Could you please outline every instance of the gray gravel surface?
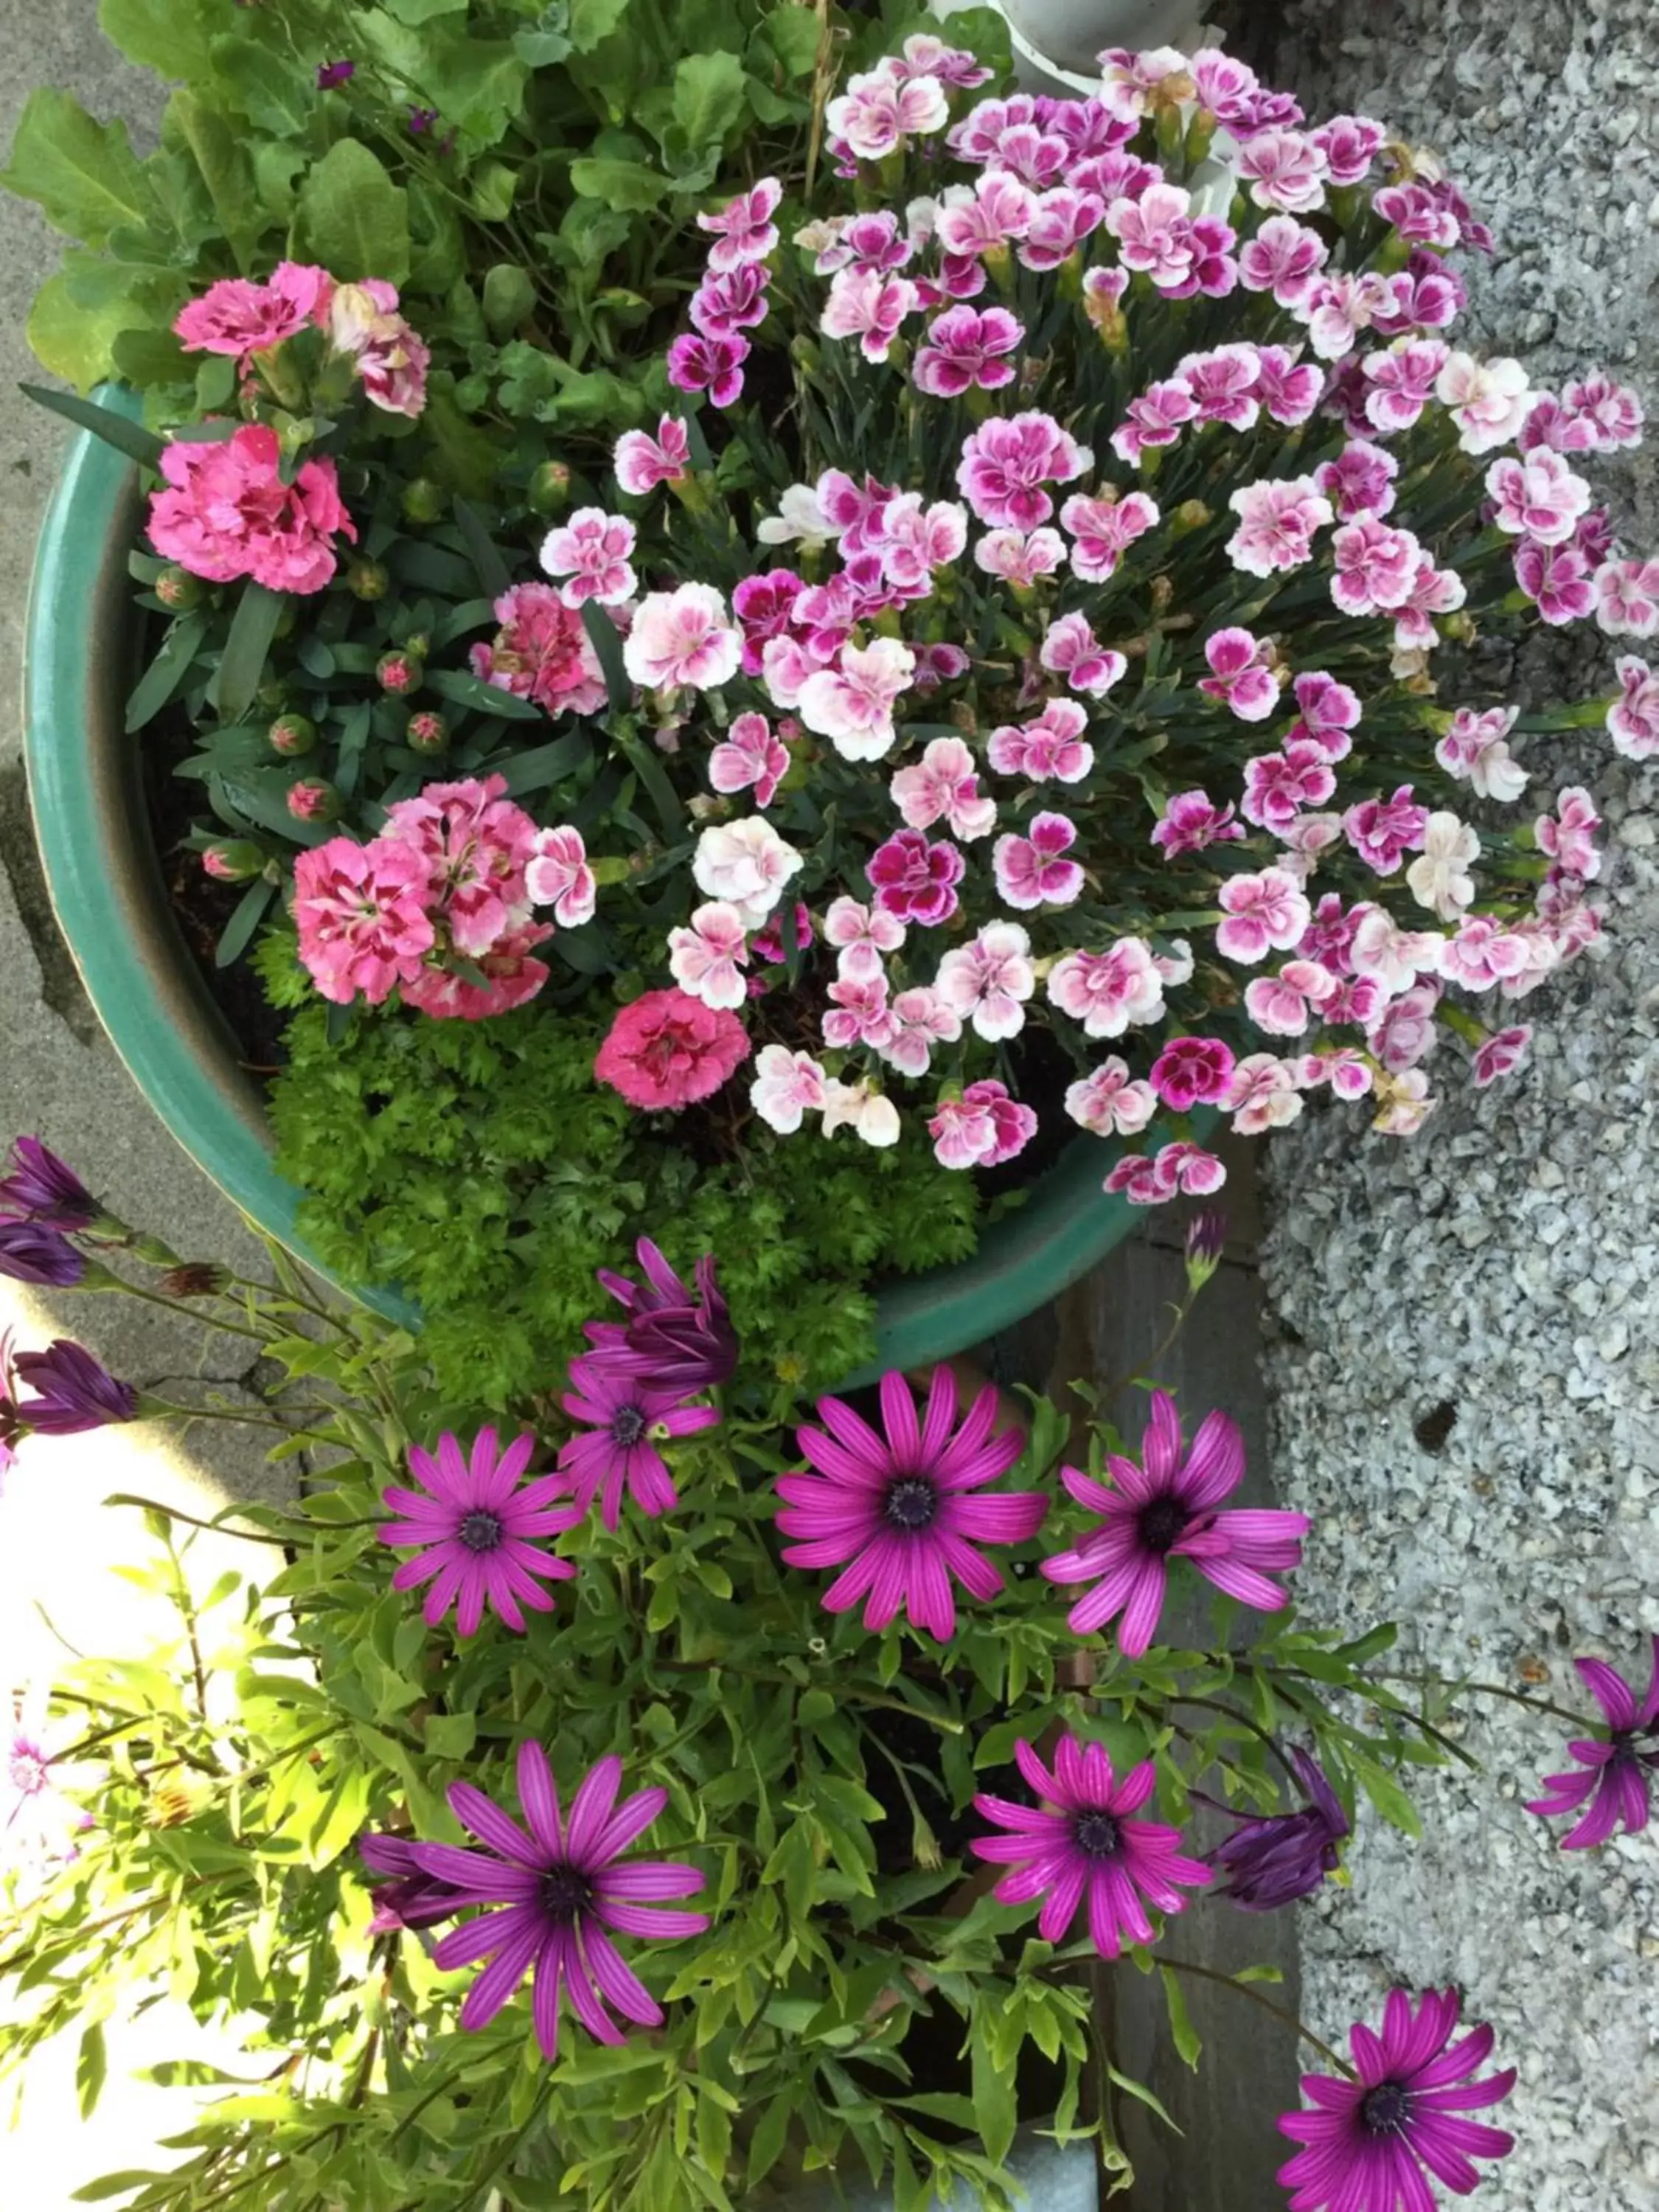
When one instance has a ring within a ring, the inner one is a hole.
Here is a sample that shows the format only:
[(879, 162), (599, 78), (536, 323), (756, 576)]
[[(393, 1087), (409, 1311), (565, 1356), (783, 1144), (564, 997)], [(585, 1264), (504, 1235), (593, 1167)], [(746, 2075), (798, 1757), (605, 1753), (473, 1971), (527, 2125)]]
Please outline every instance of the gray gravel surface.
[[(1659, 779), (1591, 738), (1526, 757), (1542, 782), (1587, 781), (1606, 819), (1608, 945), (1520, 1010), (1536, 1027), (1533, 1064), (1496, 1091), (1474, 1093), (1445, 1043), (1429, 1067), (1443, 1103), (1416, 1139), (1370, 1137), (1356, 1109), (1317, 1112), (1269, 1146), (1267, 1376), (1282, 1500), (1316, 1516), (1300, 1595), (1315, 1615), (1402, 1622), (1399, 1666), (1472, 1676), (1593, 1713), (1570, 1663), (1586, 1652), (1641, 1671), (1659, 1608)], [(1461, 1736), (1486, 1773), (1435, 1775), (1419, 1792), (1425, 1835), (1414, 1844), (1370, 1819), (1352, 1856), (1352, 1890), (1334, 1892), (1304, 1923), (1304, 2011), (1328, 2038), (1376, 2011), (1389, 1984), (1460, 1984), (1522, 2078), (1504, 2115), (1521, 2141), (1479, 2192), (1486, 2212), (1649, 2212), (1659, 2204), (1659, 1824), (1595, 1853), (1560, 1853), (1561, 1830), (1522, 1809), (1542, 1773), (1559, 1768), (1564, 1724), (1487, 1697), (1472, 1702)], [(1542, 384), (1601, 364), (1636, 383), (1659, 419), (1659, 8), (1639, 0), (1403, 0), (1374, 11), (1343, 0), (1293, 0), (1275, 74), (1316, 114), (1358, 110), (1441, 152), (1498, 235), (1494, 263), (1462, 263), (1473, 292), (1465, 342), (1521, 355)], [(1659, 444), (1607, 471), (1622, 532), (1640, 550), (1659, 544)], [(1604, 640), (1554, 659), (1554, 676), (1599, 689), (1613, 655)], [(1437, 1449), (1417, 1440), (1419, 1423), (1453, 1412)]]

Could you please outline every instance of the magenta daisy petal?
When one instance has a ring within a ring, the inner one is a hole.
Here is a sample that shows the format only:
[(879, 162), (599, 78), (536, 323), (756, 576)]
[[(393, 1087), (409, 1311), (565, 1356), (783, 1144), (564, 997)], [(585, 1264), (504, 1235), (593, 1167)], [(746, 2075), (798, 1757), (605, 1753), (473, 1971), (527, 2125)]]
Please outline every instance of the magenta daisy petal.
[(561, 1400), (565, 1412), (589, 1431), (569, 1440), (560, 1451), (558, 1466), (566, 1486), (574, 1489), (579, 1518), (586, 1514), (596, 1493), (601, 1495), (604, 1525), (614, 1531), (619, 1525), (624, 1489), (648, 1517), (655, 1517), (674, 1508), (678, 1496), (659, 1443), (714, 1425), (721, 1419), (716, 1407), (683, 1406), (679, 1390), (661, 1389), (614, 1365), (604, 1350), (572, 1359), (568, 1376), (574, 1388)]
[(994, 1387), (980, 1393), (958, 1426), (956, 1382), (943, 1366), (934, 1370), (921, 1419), (904, 1376), (891, 1371), (882, 1378), (879, 1395), (884, 1437), (842, 1401), (825, 1397), (817, 1406), (823, 1428), (805, 1426), (797, 1432), (797, 1445), (812, 1471), (779, 1478), (777, 1527), (794, 1541), (782, 1552), (787, 1564), (805, 1568), (843, 1566), (822, 1598), (826, 1610), (843, 1613), (865, 1600), (864, 1626), (879, 1633), (903, 1610), (912, 1626), (945, 1642), (955, 1632), (955, 1582), (981, 1601), (996, 1597), (1006, 1585), (1000, 1570), (980, 1554), (981, 1545), (1021, 1543), (1036, 1533), (1048, 1502), (1036, 1492), (975, 1493), (1007, 1471), (1024, 1450), (1024, 1432), (1014, 1427), (993, 1435), (999, 1402)]
[(575, 1576), (575, 1565), (544, 1549), (533, 1540), (564, 1533), (580, 1523), (582, 1511), (560, 1501), (557, 1478), (520, 1482), (534, 1449), (534, 1436), (522, 1435), (501, 1454), (493, 1426), (479, 1430), (468, 1457), (453, 1433), (441, 1436), (435, 1457), (416, 1445), (409, 1453), (410, 1470), (421, 1489), (388, 1485), (381, 1501), (398, 1516), (378, 1528), (378, 1540), (392, 1547), (415, 1548), (416, 1557), (399, 1563), (391, 1577), (393, 1588), (404, 1590), (431, 1583), (422, 1611), (429, 1626), (436, 1626), (453, 1606), (458, 1632), (465, 1638), (476, 1633), (488, 1608), (515, 1632), (524, 1631), (523, 1607), (550, 1611), (554, 1599), (540, 1584)]
[(1578, 1673), (1607, 1717), (1606, 1739), (1574, 1739), (1566, 1747), (1577, 1765), (1544, 1778), (1544, 1796), (1528, 1802), (1528, 1810), (1547, 1816), (1577, 1811), (1589, 1799), (1589, 1810), (1562, 1839), (1562, 1849), (1589, 1849), (1606, 1842), (1622, 1826), (1631, 1834), (1645, 1828), (1651, 1815), (1650, 1771), (1659, 1768), (1659, 1635), (1653, 1638), (1651, 1672), (1647, 1689), (1641, 1700), (1613, 1668), (1593, 1657), (1575, 1662)]
[(582, 1780), (562, 1821), (556, 1788), (543, 1747), (528, 1740), (519, 1746), (518, 1790), (529, 1832), (472, 1785), (458, 1782), (448, 1793), (451, 1809), (485, 1849), (465, 1851), (436, 1844), (406, 1846), (413, 1873), (452, 1887), (453, 1905), (500, 1899), (505, 1907), (451, 1929), (434, 1947), (434, 1960), (443, 1971), (489, 1960), (468, 1993), (459, 2016), (463, 2028), (482, 2028), (500, 2012), (533, 1965), (532, 2023), (539, 2047), (550, 2063), (556, 2057), (558, 2012), (562, 1990), (582, 2025), (600, 2042), (621, 2042), (611, 2010), (641, 2026), (660, 2023), (662, 2010), (605, 1933), (605, 1922), (622, 1933), (672, 1939), (702, 1933), (711, 1924), (706, 1914), (662, 1911), (623, 1900), (689, 1897), (704, 1887), (696, 1869), (675, 1863), (644, 1860), (617, 1864), (620, 1854), (662, 1809), (666, 1795), (653, 1790), (639, 1792), (613, 1813), (623, 1771), (620, 1759), (605, 1758)]
[(1304, 2147), (1279, 2170), (1279, 2179), (1291, 2191), (1290, 2212), (1432, 2212), (1436, 2202), (1425, 2168), (1458, 2196), (1473, 2192), (1480, 2179), (1472, 2158), (1501, 2158), (1512, 2149), (1515, 2138), (1505, 2131), (1461, 2119), (1457, 2111), (1483, 2108), (1507, 2096), (1516, 2077), (1510, 2069), (1477, 2081), (1471, 2078), (1491, 2053), (1492, 2033), (1483, 2027), (1453, 2043), (1462, 2004), (1456, 1991), (1424, 1993), (1415, 2008), (1404, 1991), (1390, 1993), (1381, 2034), (1358, 2022), (1350, 2035), (1357, 2078), (1307, 2075), (1301, 2086), (1312, 2107), (1279, 2117), (1279, 2131)]
[(1212, 1411), (1184, 1453), (1175, 1400), (1154, 1390), (1139, 1464), (1114, 1455), (1108, 1461), (1115, 1487), (1109, 1490), (1071, 1467), (1060, 1470), (1068, 1493), (1100, 1516), (1100, 1526), (1076, 1546), (1042, 1562), (1043, 1576), (1058, 1584), (1096, 1583), (1097, 1588), (1076, 1603), (1067, 1619), (1076, 1634), (1089, 1634), (1116, 1617), (1119, 1647), (1129, 1657), (1144, 1655), (1155, 1635), (1167, 1588), (1167, 1561), (1182, 1556), (1224, 1594), (1263, 1612), (1282, 1609), (1286, 1595), (1268, 1577), (1298, 1565), (1308, 1516), (1270, 1510), (1215, 1510), (1244, 1478), (1243, 1437), (1230, 1416)]
[(994, 1796), (976, 1796), (975, 1811), (1009, 1834), (975, 1838), (970, 1848), (983, 1860), (1014, 1865), (994, 1890), (1000, 1901), (1017, 1905), (1043, 1897), (1038, 1930), (1044, 1941), (1060, 1942), (1086, 1902), (1091, 1939), (1101, 1957), (1117, 1958), (1125, 1937), (1141, 1943), (1153, 1939), (1143, 1899), (1167, 1912), (1180, 1911), (1186, 1902), (1177, 1888), (1203, 1887), (1212, 1879), (1209, 1869), (1180, 1854), (1178, 1830), (1133, 1817), (1152, 1795), (1157, 1775), (1150, 1760), (1118, 1780), (1103, 1746), (1065, 1735), (1058, 1744), (1052, 1776), (1030, 1745), (1016, 1744), (1016, 1759), (1028, 1784), (1055, 1812), (1036, 1813)]

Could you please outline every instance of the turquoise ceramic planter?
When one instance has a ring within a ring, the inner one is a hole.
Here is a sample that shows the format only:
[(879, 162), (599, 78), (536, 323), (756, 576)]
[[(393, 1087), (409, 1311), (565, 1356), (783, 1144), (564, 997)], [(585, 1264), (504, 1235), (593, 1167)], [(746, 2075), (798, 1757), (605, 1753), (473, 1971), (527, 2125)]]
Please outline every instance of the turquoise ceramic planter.
[[(138, 786), (138, 740), (123, 730), (123, 708), (134, 673), (135, 625), (126, 558), (141, 523), (136, 468), (115, 450), (85, 433), (75, 438), (42, 531), (33, 574), (26, 641), (26, 749), (33, 817), (52, 905), (97, 1014), (136, 1081), (183, 1147), (254, 1224), (316, 1267), (295, 1224), (301, 1193), (276, 1173), (259, 1087), (239, 1065), (236, 1044), (190, 957), (169, 908)], [(1070, 1147), (1018, 1211), (989, 1230), (969, 1261), (892, 1285), (879, 1300), (879, 1365), (910, 1368), (955, 1354), (1017, 1322), (1072, 1283), (1126, 1237), (1137, 1211), (1100, 1188), (1115, 1150), (1086, 1136)], [(413, 1318), (408, 1304), (386, 1289), (350, 1285), (355, 1293), (389, 1315)], [(136, 409), (129, 395), (105, 392), (106, 403)]]

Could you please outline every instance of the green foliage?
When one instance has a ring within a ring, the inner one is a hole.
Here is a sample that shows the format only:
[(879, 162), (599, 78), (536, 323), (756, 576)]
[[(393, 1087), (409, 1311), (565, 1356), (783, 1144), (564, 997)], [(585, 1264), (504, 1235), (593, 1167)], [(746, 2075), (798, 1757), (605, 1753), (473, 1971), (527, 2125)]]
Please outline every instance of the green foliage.
[[(806, 9), (748, 0), (666, 7), (633, 0), (402, 0), (340, 8), (325, 0), (100, 0), (102, 28), (128, 58), (177, 83), (156, 153), (139, 161), (119, 121), (103, 125), (58, 91), (36, 91), (21, 118), (3, 181), (83, 247), (37, 296), (28, 336), (44, 365), (82, 388), (115, 374), (153, 391), (158, 410), (180, 411), (177, 362), (121, 338), (164, 337), (184, 297), (228, 274), (261, 274), (284, 255), (324, 261), (340, 279), (379, 276), (401, 285), (442, 372), (477, 376), (508, 414), (525, 380), (501, 381), (494, 343), (472, 328), (465, 304), (492, 268), (510, 261), (527, 275), (534, 297), (521, 316), (537, 350), (569, 377), (602, 370), (579, 427), (621, 426), (640, 414), (630, 395), (672, 327), (702, 244), (690, 219), (740, 149), (745, 174), (798, 167), (809, 117)], [(319, 90), (318, 66), (348, 58), (356, 65), (347, 84)], [(573, 215), (586, 205), (617, 217), (602, 238)], [(94, 297), (82, 285), (92, 255), (105, 280)], [(435, 110), (436, 124), (412, 131), (412, 112)]]
[[(886, 1153), (851, 1139), (781, 1141), (757, 1124), (735, 1159), (707, 1162), (592, 1082), (592, 1058), (609, 1020), (600, 1003), (556, 1009), (542, 1003), (477, 1024), (386, 1014), (361, 1017), (343, 1042), (330, 1043), (325, 1011), (313, 1002), (301, 1005), (286, 1033), (291, 1062), (270, 1097), (282, 1170), (308, 1193), (301, 1226), (331, 1267), (352, 1279), (395, 1284), (423, 1308), (422, 1346), (447, 1393), (499, 1407), (527, 1389), (556, 1390), (583, 1321), (596, 1312), (595, 1267), (626, 1266), (635, 1237), (648, 1232), (683, 1264), (716, 1251), (738, 1326), (758, 1368), (800, 1383), (825, 1387), (870, 1358), (872, 1280), (959, 1260), (972, 1249), (976, 1206), (971, 1179), (939, 1168), (920, 1133)], [(258, 959), (280, 1004), (311, 1000), (286, 933), (270, 934)]]
[[(1, 2066), (23, 2074), (46, 2039), (76, 2030), (82, 2110), (94, 2109), (106, 2075), (102, 2021), (166, 1991), (204, 2020), (234, 2019), (241, 2054), (228, 2072), (155, 2053), (148, 2079), (204, 2091), (173, 2172), (106, 2175), (78, 2197), (141, 2212), (297, 2212), (321, 2206), (473, 2212), (484, 2202), (558, 2212), (695, 2212), (788, 2201), (817, 2172), (889, 2177), (901, 2207), (971, 2182), (988, 2212), (1013, 2212), (1004, 2163), (1018, 2119), (1036, 2112), (1059, 2142), (1097, 2135), (1108, 2171), (1127, 2173), (1111, 2122), (1116, 2097), (1158, 2100), (1114, 2063), (1092, 2015), (1087, 1942), (1051, 1945), (970, 1875), (977, 1791), (1022, 1794), (1011, 1747), (1061, 1726), (1102, 1741), (1118, 1765), (1157, 1761), (1159, 1816), (1183, 1820), (1195, 1784), (1257, 1812), (1283, 1802), (1275, 1738), (1310, 1740), (1352, 1808), (1357, 1783), (1439, 1756), (1439, 1732), (1374, 1670), (1393, 1631), (1343, 1642), (1281, 1616), (1251, 1639), (1220, 1601), (1210, 1648), (1125, 1658), (1102, 1638), (1075, 1641), (1027, 1543), (1000, 1597), (966, 1606), (950, 1645), (822, 1610), (823, 1576), (784, 1565), (772, 1519), (776, 1474), (797, 1464), (797, 1403), (746, 1351), (719, 1426), (669, 1446), (680, 1504), (659, 1521), (627, 1509), (614, 1534), (592, 1519), (557, 1540), (579, 1572), (518, 1637), (493, 1620), (464, 1641), (394, 1590), (376, 1526), (408, 1444), (477, 1419), (469, 1376), (453, 1392), (412, 1338), (356, 1310), (324, 1308), (276, 1252), (277, 1288), (234, 1285), (235, 1318), (264, 1344), (280, 1459), (307, 1445), (328, 1470), (293, 1509), (243, 1508), (234, 1519), (269, 1549), (269, 1575), (204, 1580), (188, 1518), (136, 1499), (158, 1554), (122, 1571), (168, 1608), (169, 1626), (136, 1657), (79, 1661), (57, 1686), (53, 1765), (67, 1836), (81, 1802), (95, 1811), (72, 1856), (40, 1860), (0, 1893)], [(608, 2048), (565, 2019), (556, 2065), (538, 2055), (523, 1992), (483, 2032), (461, 2032), (457, 2010), (477, 1969), (439, 1972), (429, 1933), (380, 1932), (356, 1840), (366, 1831), (459, 1841), (445, 1792), (463, 1779), (513, 1811), (516, 1745), (528, 1736), (547, 1747), (562, 1792), (605, 1755), (666, 1802), (641, 1850), (697, 1867), (709, 1931), (677, 1942), (628, 1941), (630, 1961), (665, 2013), (662, 2028)], [(1075, 1540), (1083, 1521), (1054, 1477), (1069, 1425), (1058, 1407), (1036, 1400), (1013, 1486), (1051, 1493), (1044, 1551)], [(510, 1413), (538, 1431), (546, 1468), (563, 1424), (526, 1381)], [(1200, 2057), (1176, 1975), (1165, 1969), (1173, 2039), (1189, 2063)], [(1091, 1425), (1085, 1456), (1097, 1468), (1115, 1437)], [(1162, 1934), (1118, 1970), (1157, 1966)]]

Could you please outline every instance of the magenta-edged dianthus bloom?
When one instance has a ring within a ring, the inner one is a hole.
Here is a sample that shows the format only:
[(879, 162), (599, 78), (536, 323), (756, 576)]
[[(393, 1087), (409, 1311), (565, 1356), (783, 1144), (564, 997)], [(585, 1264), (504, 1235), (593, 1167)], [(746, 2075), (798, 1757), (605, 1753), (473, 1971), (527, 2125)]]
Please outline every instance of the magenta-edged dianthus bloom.
[(1125, 1937), (1143, 1944), (1155, 1938), (1144, 1899), (1168, 1914), (1182, 1910), (1186, 1902), (1177, 1887), (1200, 1887), (1212, 1880), (1209, 1868), (1182, 1855), (1179, 1829), (1133, 1817), (1150, 1800), (1156, 1786), (1156, 1766), (1146, 1760), (1118, 1780), (1103, 1745), (1066, 1735), (1057, 1745), (1052, 1774), (1030, 1743), (1016, 1742), (1014, 1753), (1023, 1777), (1048, 1811), (986, 1795), (975, 1797), (975, 1809), (1008, 1834), (972, 1839), (975, 1856), (1012, 1867), (996, 1884), (994, 1894), (1003, 1904), (1018, 1905), (1043, 1899), (1038, 1921), (1039, 1936), (1052, 1944), (1062, 1942), (1081, 1905), (1086, 1904), (1091, 1939), (1102, 1958), (1116, 1959)]
[(1484, 2025), (1452, 2043), (1462, 2006), (1457, 1991), (1425, 1991), (1415, 2009), (1407, 1992), (1396, 1990), (1387, 1999), (1381, 2036), (1361, 2022), (1352, 2026), (1351, 2045), (1358, 2079), (1304, 2075), (1301, 2087), (1312, 2106), (1278, 2118), (1279, 2131), (1304, 2146), (1279, 2170), (1279, 2180), (1291, 2191), (1288, 2212), (1428, 2212), (1434, 2207), (1424, 2168), (1460, 2197), (1474, 2192), (1480, 2179), (1472, 2158), (1502, 2158), (1514, 2147), (1512, 2135), (1460, 2116), (1497, 2103), (1508, 2094), (1517, 2075), (1510, 2068), (1477, 2081), (1471, 2078), (1491, 2054), (1494, 2032)]
[(568, 1373), (574, 1389), (561, 1399), (564, 1410), (589, 1432), (571, 1438), (560, 1450), (559, 1465), (562, 1486), (575, 1492), (578, 1517), (586, 1514), (596, 1492), (601, 1493), (604, 1525), (613, 1532), (618, 1527), (624, 1486), (647, 1516), (654, 1517), (672, 1510), (678, 1500), (659, 1440), (693, 1433), (719, 1423), (718, 1408), (680, 1405), (681, 1391), (654, 1387), (648, 1379), (619, 1370), (601, 1351), (572, 1358)]
[(480, 1429), (467, 1457), (453, 1433), (441, 1435), (435, 1457), (416, 1445), (409, 1450), (409, 1466), (420, 1490), (391, 1485), (382, 1492), (383, 1502), (401, 1517), (380, 1526), (378, 1539), (391, 1547), (417, 1547), (416, 1556), (399, 1564), (392, 1577), (393, 1588), (404, 1591), (430, 1583), (422, 1609), (427, 1624), (435, 1626), (454, 1604), (458, 1632), (469, 1637), (477, 1630), (488, 1605), (515, 1632), (526, 1628), (520, 1605), (536, 1611), (550, 1611), (554, 1601), (538, 1579), (568, 1579), (576, 1573), (574, 1564), (551, 1555), (534, 1540), (566, 1532), (579, 1523), (583, 1515), (565, 1500), (566, 1484), (556, 1474), (519, 1484), (536, 1444), (528, 1432), (501, 1453), (495, 1429)]
[[(1659, 1769), (1659, 1636), (1654, 1638), (1650, 1680), (1641, 1703), (1619, 1674), (1605, 1662), (1590, 1657), (1576, 1661), (1577, 1671), (1606, 1715), (1608, 1733), (1605, 1739), (1571, 1739), (1567, 1747), (1578, 1765), (1545, 1778), (1546, 1796), (1528, 1802), (1528, 1809), (1545, 1816), (1576, 1811), (1589, 1798), (1589, 1810), (1563, 1839), (1563, 1849), (1589, 1848), (1607, 1841), (1622, 1820), (1626, 1832), (1635, 1833), (1645, 1826), (1651, 1814), (1647, 1769)], [(1647, 1749), (1638, 1749), (1638, 1740), (1649, 1739)]]
[(1310, 1519), (1304, 1515), (1273, 1510), (1216, 1510), (1243, 1479), (1243, 1436), (1232, 1419), (1218, 1411), (1206, 1415), (1189, 1447), (1184, 1447), (1176, 1401), (1160, 1389), (1154, 1392), (1139, 1463), (1113, 1454), (1109, 1457), (1111, 1486), (1067, 1466), (1060, 1470), (1068, 1493), (1101, 1516), (1101, 1524), (1073, 1549), (1043, 1561), (1042, 1573), (1054, 1583), (1097, 1584), (1072, 1608), (1068, 1624), (1079, 1635), (1093, 1632), (1117, 1615), (1119, 1648), (1130, 1657), (1149, 1649), (1166, 1592), (1169, 1559), (1184, 1556), (1223, 1593), (1265, 1613), (1282, 1609), (1286, 1594), (1267, 1577), (1297, 1567)]
[(616, 2046), (625, 2039), (606, 2007), (641, 2027), (660, 2026), (664, 2013), (617, 1950), (609, 1930), (641, 1936), (678, 1938), (707, 1931), (708, 1915), (661, 1910), (663, 1901), (695, 1895), (704, 1879), (691, 1865), (649, 1859), (618, 1863), (628, 1846), (656, 1820), (667, 1803), (667, 1791), (652, 1787), (616, 1803), (623, 1769), (617, 1756), (600, 1759), (582, 1782), (564, 1816), (547, 1759), (540, 1745), (526, 1739), (519, 1746), (516, 1781), (528, 1832), (474, 1786), (458, 1781), (447, 1791), (451, 1809), (483, 1849), (416, 1843), (410, 1852), (421, 1870), (453, 1886), (459, 1904), (500, 1907), (443, 1936), (432, 1954), (441, 1971), (489, 1960), (462, 2003), (461, 2028), (480, 2031), (496, 2017), (526, 1973), (533, 1971), (532, 2017), (538, 2044), (549, 2063), (556, 2061), (561, 1986), (580, 2024), (599, 2041)]
[(902, 1607), (913, 1625), (946, 1642), (956, 1629), (952, 1577), (976, 1598), (988, 1601), (1002, 1592), (1005, 1578), (976, 1547), (984, 1544), (1018, 1544), (1033, 1536), (1044, 1517), (1048, 1500), (1036, 1492), (975, 1496), (1012, 1466), (1025, 1446), (1024, 1431), (1012, 1425), (993, 1436), (999, 1398), (994, 1386), (981, 1392), (957, 1428), (956, 1384), (947, 1367), (933, 1372), (922, 1421), (903, 1376), (889, 1371), (878, 1386), (884, 1437), (838, 1398), (820, 1399), (817, 1409), (824, 1428), (805, 1426), (797, 1431), (797, 1444), (815, 1471), (780, 1477), (779, 1530), (797, 1540), (783, 1551), (787, 1563), (808, 1569), (847, 1564), (822, 1600), (828, 1611), (846, 1612), (866, 1596), (865, 1626), (884, 1631)]

